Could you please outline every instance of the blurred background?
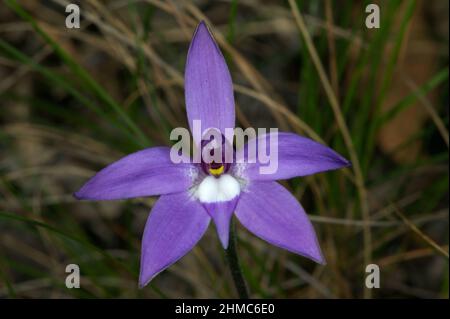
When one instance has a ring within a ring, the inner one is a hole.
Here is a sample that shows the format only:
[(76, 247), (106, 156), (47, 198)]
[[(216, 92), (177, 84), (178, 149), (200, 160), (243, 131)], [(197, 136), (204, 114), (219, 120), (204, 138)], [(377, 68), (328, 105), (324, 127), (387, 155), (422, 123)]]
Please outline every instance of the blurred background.
[[(156, 198), (109, 202), (78, 202), (71, 195), (98, 170), (126, 154), (152, 145), (170, 145), (169, 132), (177, 126), (187, 127), (184, 102), (183, 81), (184, 63), (192, 34), (199, 20), (207, 20), (228, 62), (235, 86), (238, 127), (273, 127), (302, 134), (329, 145), (354, 163), (351, 168), (283, 182), (309, 212), (328, 263), (325, 267), (261, 241), (238, 224), (238, 251), (252, 297), (275, 298), (448, 298), (449, 267), (448, 258), (449, 225), (448, 126), (449, 1), (440, 0), (418, 1), (303, 1), (241, 0), (207, 1), (145, 0), (75, 1), (81, 8), (81, 29), (66, 29), (65, 0), (4, 0), (0, 6), (0, 298), (212, 298), (237, 297), (215, 229), (211, 227), (194, 250), (160, 275), (146, 288), (138, 289), (140, 243), (145, 221)], [(366, 265), (372, 263), (380, 266), (381, 288), (365, 290)], [(68, 289), (65, 285), (67, 264), (78, 264), (81, 271), (81, 289)], [(380, 5), (380, 29), (367, 29), (365, 7), (371, 2)]]

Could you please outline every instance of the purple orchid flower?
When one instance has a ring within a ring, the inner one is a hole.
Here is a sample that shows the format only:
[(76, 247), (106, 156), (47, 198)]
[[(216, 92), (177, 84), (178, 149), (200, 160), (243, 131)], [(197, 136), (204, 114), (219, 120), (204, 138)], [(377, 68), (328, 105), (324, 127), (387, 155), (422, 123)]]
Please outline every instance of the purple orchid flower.
[[(242, 225), (257, 236), (270, 243), (323, 264), (325, 262), (313, 228), (304, 210), (295, 197), (276, 181), (346, 167), (351, 163), (329, 148), (309, 139), (290, 133), (277, 133), (278, 168), (274, 174), (260, 174), (260, 162), (249, 162), (245, 150), (264, 139), (270, 138), (271, 133), (251, 140), (241, 149), (234, 153), (235, 163), (172, 163), (169, 147), (156, 147), (145, 149), (129, 155), (106, 167), (89, 180), (74, 196), (79, 199), (96, 200), (111, 200), (160, 195), (146, 223), (142, 243), (140, 276), (139, 283), (141, 287), (146, 285), (158, 274), (181, 258), (197, 244), (207, 229), (211, 219), (214, 221), (222, 247), (227, 248), (231, 218), (234, 213)], [(228, 128), (234, 128), (235, 118), (233, 87), (229, 71), (219, 48), (205, 23), (201, 21), (196, 30), (189, 48), (185, 73), (185, 92), (187, 116), (192, 131), (194, 120), (200, 120), (205, 127), (218, 129), (222, 133)], [(195, 141), (198, 145), (202, 145), (200, 141)]]

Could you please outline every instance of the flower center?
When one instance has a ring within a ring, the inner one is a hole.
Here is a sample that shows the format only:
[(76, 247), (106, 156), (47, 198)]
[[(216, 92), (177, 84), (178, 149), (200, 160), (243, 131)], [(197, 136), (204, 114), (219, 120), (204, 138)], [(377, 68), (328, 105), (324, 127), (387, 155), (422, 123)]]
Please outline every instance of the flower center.
[[(224, 163), (224, 159), (222, 159), (222, 162), (218, 162), (212, 161), (211, 163), (207, 163), (204, 161), (202, 161), (201, 166), (203, 170), (207, 175), (211, 175), (215, 177), (218, 177), (222, 175), (227, 173), (230, 167), (230, 163)], [(212, 150), (215, 151), (217, 150)]]
[[(232, 146), (228, 143), (224, 135), (219, 132), (217, 133), (220, 134), (220, 138), (215, 135), (210, 135), (209, 138), (203, 139), (201, 143), (201, 166), (205, 174), (216, 177), (217, 178), (227, 173), (230, 168), (231, 162), (230, 164), (228, 158), (233, 155), (233, 150)], [(226, 152), (232, 152), (227, 156)]]

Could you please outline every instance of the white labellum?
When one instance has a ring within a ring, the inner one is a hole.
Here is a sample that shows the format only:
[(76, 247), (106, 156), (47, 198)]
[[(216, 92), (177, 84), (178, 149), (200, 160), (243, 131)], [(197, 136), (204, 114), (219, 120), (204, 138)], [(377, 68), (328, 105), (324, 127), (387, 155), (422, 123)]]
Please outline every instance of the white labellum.
[(234, 198), (239, 195), (240, 191), (240, 187), (239, 183), (235, 178), (228, 174), (224, 174), (217, 178), (212, 176), (205, 177), (198, 187), (196, 193), (197, 197), (200, 202), (207, 203), (221, 202), (228, 201)]

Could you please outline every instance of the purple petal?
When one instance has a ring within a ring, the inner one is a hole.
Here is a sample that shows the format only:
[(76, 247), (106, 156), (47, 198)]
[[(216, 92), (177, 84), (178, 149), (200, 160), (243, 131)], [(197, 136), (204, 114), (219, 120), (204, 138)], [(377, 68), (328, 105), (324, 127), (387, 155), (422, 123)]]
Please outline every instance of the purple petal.
[(269, 181), (265, 182), (252, 182), (245, 192), (242, 192), (235, 213), (239, 220), (246, 228), (257, 236), (272, 244), (309, 258), (319, 263), (324, 264), (325, 262), (312, 225), (303, 209), (296, 199), (282, 186), (276, 182)]
[(217, 44), (205, 23), (201, 22), (198, 26), (192, 39), (187, 58), (185, 73), (185, 94), (187, 114), (189, 125), (193, 132), (193, 120), (201, 120), (201, 135), (207, 128), (215, 128), (224, 133), (225, 128), (234, 128), (235, 120), (235, 113), (233, 89), (231, 77), (224, 58)]
[(142, 243), (140, 276), (139, 281), (140, 288), (147, 285), (156, 275), (177, 261), (192, 249), (201, 238), (209, 225), (210, 217), (200, 203), (189, 196), (187, 192), (180, 193), (161, 196), (155, 204), (147, 221), (144, 232)]
[(191, 164), (185, 163), (173, 164), (170, 158), (170, 148), (166, 147), (155, 147), (142, 150), (127, 156), (117, 161), (103, 169), (90, 179), (74, 196), (79, 199), (102, 200), (124, 199), (129, 198), (165, 194), (183, 191), (190, 187), (192, 183), (192, 176), (197, 168)]
[(230, 222), (238, 200), (238, 197), (236, 197), (229, 201), (220, 202), (212, 203), (205, 203), (203, 204), (209, 214), (213, 220), (216, 226), (217, 232), (221, 243), (224, 249), (228, 249), (230, 226)]
[[(252, 180), (278, 180), (287, 179), (298, 176), (304, 176), (326, 171), (350, 166), (350, 162), (334, 151), (330, 148), (312, 140), (292, 133), (287, 133), (282, 132), (262, 135), (249, 141), (236, 155), (237, 161), (245, 161), (244, 169), (241, 171), (241, 175), (246, 178)], [(278, 166), (272, 173), (268, 174), (261, 173), (261, 168), (268, 167), (269, 164), (260, 162), (258, 155), (260, 151), (267, 155), (272, 154), (274, 167)], [(253, 147), (256, 149), (255, 156), (249, 156), (248, 151)], [(272, 147), (270, 142), (271, 138), (277, 138), (277, 141)]]

